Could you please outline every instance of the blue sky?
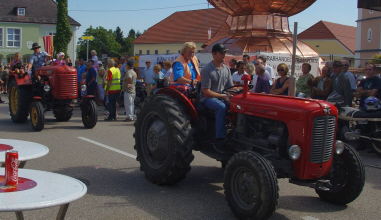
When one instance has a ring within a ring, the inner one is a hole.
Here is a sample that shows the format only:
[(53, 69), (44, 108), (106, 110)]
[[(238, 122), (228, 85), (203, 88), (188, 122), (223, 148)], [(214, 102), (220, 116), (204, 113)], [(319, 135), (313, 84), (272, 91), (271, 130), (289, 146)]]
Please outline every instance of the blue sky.
[[(138, 1), (128, 0), (68, 0), (69, 8), (69, 15), (83, 25), (79, 28), (78, 37), (82, 35), (83, 31), (91, 25), (95, 27), (102, 26), (108, 29), (114, 29), (119, 25), (125, 34), (132, 28), (141, 32), (177, 11), (191, 10), (208, 8), (207, 0), (142, 0)], [(312, 25), (321, 20), (349, 25), (356, 26), (357, 14), (357, 0), (317, 0), (312, 6), (299, 14), (290, 18), (290, 28), (293, 29), (293, 22), (298, 22), (299, 32), (303, 31)]]

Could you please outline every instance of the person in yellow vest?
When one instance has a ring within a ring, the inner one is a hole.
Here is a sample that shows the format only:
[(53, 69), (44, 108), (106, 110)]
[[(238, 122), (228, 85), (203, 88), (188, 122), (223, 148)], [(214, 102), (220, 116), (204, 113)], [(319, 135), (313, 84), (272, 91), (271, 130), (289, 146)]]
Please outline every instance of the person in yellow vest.
[(107, 121), (116, 120), (116, 103), (120, 94), (121, 90), (121, 73), (119, 69), (115, 67), (115, 61), (112, 59), (108, 59), (107, 63), (108, 65), (108, 70), (106, 78), (106, 84), (105, 93), (107, 94), (108, 98), (107, 110), (109, 111), (109, 116), (105, 120)]
[(193, 80), (194, 86), (201, 78), (199, 66), (199, 62), (196, 56), (195, 57), (196, 44), (193, 42), (186, 42), (183, 46), (180, 56), (177, 58), (173, 64), (173, 79), (175, 83), (180, 84), (190, 85)]

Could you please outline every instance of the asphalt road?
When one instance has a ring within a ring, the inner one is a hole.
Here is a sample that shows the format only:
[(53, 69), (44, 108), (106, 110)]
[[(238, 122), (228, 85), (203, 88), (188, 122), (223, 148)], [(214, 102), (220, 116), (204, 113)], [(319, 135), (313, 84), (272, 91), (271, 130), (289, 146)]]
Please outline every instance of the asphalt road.
[[(192, 169), (185, 180), (175, 186), (169, 187), (162, 187), (154, 185), (145, 180), (144, 175), (139, 169), (139, 165), (134, 158), (134, 140), (132, 136), (134, 129), (133, 124), (129, 122), (123, 122), (123, 116), (119, 116), (119, 121), (111, 122), (104, 122), (101, 110), (98, 124), (94, 129), (90, 130), (83, 129), (78, 109), (70, 122), (55, 122), (54, 118), (50, 112), (46, 114), (47, 121), (44, 131), (36, 133), (32, 131), (29, 122), (25, 124), (13, 124), (10, 119), (7, 104), (0, 104), (0, 138), (17, 139), (37, 142), (48, 146), (50, 150), (48, 156), (27, 162), (26, 168), (50, 171), (68, 175), (81, 180), (88, 185), (88, 193), (83, 198), (72, 203), (69, 208), (66, 219), (216, 219), (235, 219), (224, 198), (222, 185), (223, 177), (223, 170), (218, 162), (195, 151), (195, 159), (192, 164)], [(313, 189), (290, 184), (284, 179), (279, 180), (280, 194), (278, 209), (271, 219), (301, 219), (305, 220), (342, 219), (362, 219), (373, 220), (380, 219), (381, 213), (381, 158), (370, 152), (362, 151), (361, 156), (366, 166), (366, 185), (359, 198), (346, 206), (337, 206), (320, 201)], [(59, 207), (53, 207), (40, 210), (24, 212), (25, 219), (54, 219)], [(14, 213), (0, 213), (0, 219), (15, 219)]]

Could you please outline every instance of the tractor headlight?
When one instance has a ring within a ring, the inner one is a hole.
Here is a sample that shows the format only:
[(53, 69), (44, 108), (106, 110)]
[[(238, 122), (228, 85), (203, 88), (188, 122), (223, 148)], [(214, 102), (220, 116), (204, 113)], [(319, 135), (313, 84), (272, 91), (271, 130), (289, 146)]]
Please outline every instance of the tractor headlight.
[(340, 155), (341, 154), (342, 154), (345, 148), (345, 146), (344, 142), (343, 142), (339, 140), (337, 140), (336, 143), (336, 151), (335, 149), (336, 154)]
[(52, 88), (48, 85), (44, 85), (43, 89), (45, 92), (49, 92), (51, 89)]
[(81, 91), (84, 92), (87, 90), (87, 86), (85, 85), (81, 85)]
[(299, 159), (301, 155), (301, 150), (300, 146), (296, 145), (293, 145), (289, 147), (288, 152), (290, 159), (295, 160)]

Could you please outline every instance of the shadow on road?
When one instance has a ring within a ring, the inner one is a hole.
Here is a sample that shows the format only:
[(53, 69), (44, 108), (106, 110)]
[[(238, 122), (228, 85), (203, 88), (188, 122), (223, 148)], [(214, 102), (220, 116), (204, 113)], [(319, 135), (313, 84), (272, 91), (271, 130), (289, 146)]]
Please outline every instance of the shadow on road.
[[(119, 203), (110, 203), (104, 204), (104, 207), (127, 206), (135, 206), (160, 219), (235, 219), (224, 198), (222, 185), (223, 179), (223, 170), (215, 167), (205, 167), (197, 166), (192, 168), (186, 179), (179, 183), (173, 186), (159, 186), (152, 184), (145, 179), (143, 173), (139, 171), (139, 167), (118, 170), (114, 169), (90, 167), (75, 167), (58, 170), (57, 172), (74, 177), (81, 180), (88, 185), (88, 194), (99, 196), (115, 196), (124, 198), (127, 202)], [(289, 219), (276, 212), (271, 219)]]
[(317, 197), (303, 196), (281, 196), (279, 200), (279, 207), (288, 210), (293, 210), (297, 211), (314, 213), (329, 212), (335, 212), (343, 210), (347, 208), (347, 206), (337, 205), (332, 204), (322, 201), (318, 198)]
[(24, 123), (13, 123), (9, 116), (9, 119), (0, 119), (0, 131), (5, 133), (6, 132), (10, 133), (15, 132), (32, 132), (31, 126), (28, 121)]

